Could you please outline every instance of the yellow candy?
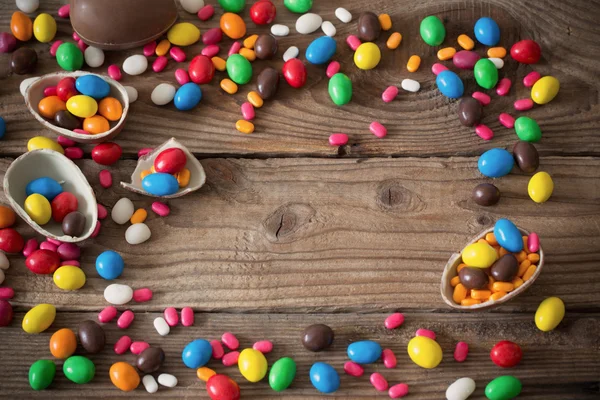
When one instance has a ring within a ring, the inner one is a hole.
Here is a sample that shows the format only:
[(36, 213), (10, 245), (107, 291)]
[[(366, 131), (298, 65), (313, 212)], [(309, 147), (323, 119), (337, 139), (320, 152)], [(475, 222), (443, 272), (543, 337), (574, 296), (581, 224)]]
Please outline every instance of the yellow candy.
[(496, 260), (498, 256), (496, 251), (493, 247), (486, 243), (482, 243), (478, 242), (466, 246), (462, 253), (462, 259), (465, 264), (470, 267), (483, 268), (487, 268), (491, 266)]
[(91, 117), (97, 113), (98, 109), (98, 105), (95, 99), (89, 96), (83, 95), (76, 95), (69, 98), (66, 105), (68, 111), (74, 115), (81, 118), (87, 118)]
[(407, 349), (409, 356), (414, 363), (423, 368), (430, 369), (434, 368), (439, 365), (442, 360), (442, 350), (440, 346), (436, 341), (424, 336), (417, 336), (409, 341)]
[(169, 30), (167, 34), (168, 41), (173, 44), (179, 46), (188, 46), (193, 44), (197, 42), (200, 38), (200, 30), (194, 25), (190, 23), (185, 22), (183, 23), (178, 23), (172, 26)]
[(553, 192), (554, 186), (553, 181), (551, 177), (548, 173), (542, 171), (537, 173), (531, 177), (528, 186), (528, 193), (530, 197), (534, 202), (539, 203), (543, 203), (547, 201), (551, 196)]
[(77, 290), (81, 288), (85, 284), (86, 280), (86, 276), (82, 269), (78, 267), (74, 266), (61, 266), (54, 272), (53, 276), (53, 280), (56, 286), (64, 290)]
[(554, 99), (558, 93), (560, 87), (560, 83), (555, 77), (551, 76), (544, 76), (535, 83), (532, 88), (531, 93), (531, 97), (534, 102), (541, 105), (548, 103)]
[(257, 382), (264, 378), (266, 374), (268, 365), (265, 356), (260, 352), (250, 348), (246, 348), (240, 354), (238, 360), (238, 366), (241, 373), (249, 382)]
[(56, 314), (56, 310), (54, 306), (50, 304), (39, 304), (27, 312), (23, 319), (22, 326), (23, 330), (28, 333), (40, 333), (48, 329), (55, 319)]
[(535, 322), (538, 329), (546, 332), (555, 329), (563, 319), (565, 314), (565, 307), (563, 301), (557, 297), (549, 297), (540, 303), (535, 315)]
[(41, 136), (37, 136), (32, 138), (28, 142), (27, 147), (28, 151), (40, 149), (46, 149), (53, 150), (62, 154), (64, 154), (64, 149), (56, 142), (49, 138)]
[(33, 23), (33, 33), (35, 37), (38, 41), (43, 43), (47, 43), (54, 39), (57, 31), (57, 26), (56, 22), (52, 16), (46, 13), (42, 13), (36, 17)]
[(49, 222), (52, 212), (51, 206), (49, 201), (45, 197), (40, 194), (34, 193), (27, 197), (24, 203), (24, 208), (29, 217), (33, 220), (39, 225), (44, 225)]
[(381, 52), (379, 48), (376, 44), (369, 42), (365, 42), (358, 47), (354, 55), (354, 61), (357, 67), (363, 70), (369, 70), (375, 68), (379, 63), (381, 59)]
[(211, 60), (216, 70), (221, 71), (225, 71), (226, 69), (226, 62), (223, 58), (216, 56), (211, 59)]

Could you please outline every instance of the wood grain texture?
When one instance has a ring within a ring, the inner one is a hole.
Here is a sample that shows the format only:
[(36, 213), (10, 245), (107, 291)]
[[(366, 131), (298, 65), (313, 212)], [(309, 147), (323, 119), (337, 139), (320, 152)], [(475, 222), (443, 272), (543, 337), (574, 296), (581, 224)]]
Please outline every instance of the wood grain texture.
[[(294, 90), (283, 81), (276, 99), (257, 111), (256, 132), (251, 135), (240, 134), (234, 128), (247, 92), (255, 87), (254, 82), (245, 86), (234, 96), (227, 95), (217, 87), (225, 73), (218, 73), (211, 84), (202, 86), (204, 97), (200, 106), (189, 112), (178, 112), (173, 105), (158, 108), (149, 101), (152, 89), (162, 81), (176, 84), (173, 71), (189, 63), (177, 64), (172, 61), (160, 75), (149, 71), (138, 77), (125, 76), (121, 83), (137, 87), (140, 98), (132, 107), (126, 127), (116, 140), (130, 156), (142, 147), (155, 146), (174, 135), (198, 155), (240, 155), (255, 157), (312, 155), (316, 156), (365, 155), (430, 156), (477, 155), (492, 147), (511, 147), (517, 138), (513, 131), (502, 127), (496, 120), (500, 112), (516, 114), (511, 107), (515, 99), (529, 97), (529, 92), (521, 83), (522, 77), (532, 70), (531, 66), (519, 65), (508, 56), (500, 75), (513, 79), (514, 85), (509, 96), (500, 99), (492, 90), (493, 103), (485, 109), (483, 122), (495, 131), (495, 139), (490, 142), (481, 141), (470, 128), (460, 126), (456, 114), (456, 101), (449, 101), (438, 92), (430, 67), (435, 62), (437, 49), (425, 45), (418, 35), (419, 21), (428, 14), (436, 14), (445, 21), (448, 36), (443, 46), (457, 46), (455, 37), (465, 32), (473, 36), (472, 27), (478, 17), (488, 15), (497, 20), (502, 30), (501, 44), (507, 47), (519, 39), (532, 38), (542, 44), (543, 60), (533, 68), (541, 73), (554, 75), (561, 81), (561, 92), (554, 102), (525, 113), (538, 121), (544, 133), (539, 149), (542, 155), (600, 155), (598, 89), (600, 34), (596, 22), (600, 16), (600, 5), (596, 2), (574, 0), (565, 2), (541, 1), (532, 4), (528, 1), (429, 1), (421, 2), (381, 0), (369, 2), (369, 10), (391, 14), (395, 27), (404, 35), (402, 45), (395, 51), (386, 50), (384, 43), (389, 34), (384, 32), (377, 43), (384, 49), (380, 67), (371, 71), (360, 71), (352, 63), (352, 53), (344, 41), (346, 35), (356, 32), (356, 16), (366, 8), (363, 0), (315, 1), (314, 11), (336, 24), (338, 48), (336, 58), (353, 81), (354, 95), (352, 103), (341, 108), (334, 105), (328, 97), (325, 67), (308, 66), (309, 78), (304, 90)], [(15, 156), (24, 151), (27, 139), (35, 135), (54, 135), (44, 129), (30, 116), (18, 91), (19, 83), (25, 76), (13, 76), (2, 79), (0, 113), (7, 121), (9, 129), (0, 149), (0, 155)], [(296, 17), (275, 0), (278, 8), (277, 22), (291, 26), (292, 35), (280, 39), (277, 60), (254, 62), (256, 74), (269, 64), (281, 69), (283, 51), (293, 44), (300, 48), (302, 59), (308, 43), (320, 34), (302, 35), (295, 33), (294, 24)], [(386, 104), (379, 99), (382, 92), (388, 85), (399, 85), (402, 79), (411, 77), (420, 81), (422, 89), (418, 94), (402, 93), (394, 103)], [(37, 76), (60, 69), (48, 53), (49, 45), (30, 42), (40, 55)], [(141, 53), (141, 48), (128, 51), (107, 53), (105, 65), (92, 71), (106, 73), (106, 67), (113, 63), (120, 65), (129, 54)], [(193, 22), (204, 31), (217, 25), (222, 11), (218, 6), (216, 16), (208, 22), (200, 22), (196, 16), (180, 11), (180, 19)], [(350, 144), (341, 149), (328, 146), (327, 139), (332, 132), (347, 132), (350, 136)], [(334, 10), (341, 4), (355, 14), (354, 22), (344, 25), (334, 17)], [(378, 139), (369, 133), (368, 126), (375, 119), (388, 127), (389, 133), (385, 139)], [(0, 26), (8, 27), (11, 14), (15, 8), (12, 1), (0, 3)], [(405, 65), (411, 54), (419, 54), (423, 59), (421, 70), (413, 74), (406, 72)], [(467, 95), (477, 90), (471, 71), (462, 71)], [(41, 10), (55, 14), (61, 1), (50, 0), (42, 3)], [(59, 20), (59, 39), (68, 39), (71, 32), (70, 24)], [(251, 33), (267, 33), (269, 27), (256, 27), (250, 22), (247, 9), (243, 14)], [(200, 52), (202, 46), (198, 44), (185, 49), (189, 59)], [(0, 61), (5, 75), (9, 55), (1, 54)], [(224, 41), (222, 54), (226, 52), (231, 41)], [(484, 56), (486, 49), (480, 45), (476, 50)]]
[[(240, 385), (243, 399), (286, 398), (296, 399), (319, 398), (388, 398), (386, 393), (378, 394), (367, 379), (372, 372), (380, 372), (393, 384), (403, 382), (410, 386), (410, 399), (440, 400), (447, 386), (459, 377), (470, 376), (477, 382), (477, 390), (470, 399), (484, 399), (484, 389), (488, 382), (499, 375), (511, 374), (520, 379), (524, 389), (519, 399), (557, 400), (577, 400), (596, 399), (599, 395), (600, 360), (599, 345), (600, 313), (570, 313), (555, 331), (544, 333), (535, 328), (532, 314), (516, 315), (495, 315), (482, 326), (481, 315), (464, 315), (460, 318), (452, 314), (408, 313), (402, 327), (392, 331), (386, 330), (383, 325), (386, 314), (276, 314), (244, 315), (242, 320), (239, 315), (197, 313), (194, 327), (175, 327), (167, 337), (160, 337), (151, 325), (159, 313), (137, 313), (132, 327), (126, 330), (117, 329), (115, 322), (103, 325), (107, 335), (107, 345), (101, 353), (88, 356), (96, 363), (96, 376), (90, 384), (77, 385), (67, 380), (62, 372), (62, 361), (58, 360), (55, 382), (48, 391), (34, 392), (28, 387), (27, 372), (30, 365), (39, 358), (52, 359), (47, 346), (51, 334), (59, 328), (68, 327), (75, 330), (79, 322), (85, 319), (96, 319), (97, 313), (62, 312), (48, 331), (38, 335), (25, 335), (18, 324), (4, 330), (0, 348), (4, 359), (9, 358), (12, 363), (0, 362), (2, 396), (26, 398), (70, 398), (206, 398), (205, 384), (196, 378), (195, 370), (186, 368), (181, 361), (181, 351), (188, 342), (198, 338), (217, 339), (226, 331), (232, 331), (239, 337), (241, 348), (249, 347), (257, 340), (268, 339), (274, 341), (274, 351), (266, 356), (269, 364), (284, 356), (293, 357), (297, 364), (297, 378), (287, 391), (277, 394), (269, 388), (267, 378), (256, 384), (249, 383), (242, 378), (237, 367), (226, 367), (214, 359), (207, 366), (233, 377)], [(136, 340), (144, 340), (165, 350), (167, 360), (159, 372), (171, 373), (178, 378), (179, 384), (174, 390), (163, 387), (150, 397), (141, 386), (133, 392), (125, 393), (118, 391), (110, 382), (108, 372), (110, 365), (118, 361), (134, 362), (135, 356), (130, 353), (118, 357), (112, 349), (117, 339), (125, 334)], [(348, 360), (345, 347), (352, 342), (366, 339), (378, 341), (383, 347), (393, 349), (399, 362), (396, 369), (385, 369), (380, 361), (365, 367), (365, 375), (357, 379), (343, 374), (343, 363)], [(422, 327), (434, 330), (445, 354), (439, 368), (431, 370), (422, 369), (411, 362), (406, 351), (406, 346), (416, 330)], [(341, 375), (341, 388), (332, 396), (320, 396), (310, 383), (307, 372), (316, 361), (329, 362)], [(300, 337), (302, 330), (312, 323), (326, 323), (335, 330), (334, 345), (326, 352), (312, 353), (302, 347)], [(489, 359), (490, 348), (499, 340), (512, 340), (522, 347), (524, 355), (519, 367), (508, 369), (497, 368)], [(454, 361), (452, 354), (457, 341), (466, 341), (470, 347), (467, 362), (460, 364)], [(18, 313), (14, 319), (20, 322), (24, 314)], [(80, 347), (76, 354), (87, 355)]]
[[(124, 241), (125, 226), (117, 226), (110, 218), (104, 221), (100, 236), (84, 245), (83, 268), (89, 278), (85, 287), (77, 292), (64, 292), (55, 287), (49, 276), (35, 276), (23, 266), (23, 257), (12, 257), (13, 266), (7, 273), (7, 283), (16, 289), (15, 304), (29, 306), (46, 301), (68, 310), (95, 310), (104, 305), (103, 292), (108, 283), (96, 275), (95, 256), (109, 248), (123, 254), (127, 268), (119, 280), (136, 288), (148, 286), (156, 293), (152, 303), (131, 306), (138, 310), (156, 310), (166, 306), (191, 306), (204, 311), (354, 311), (402, 309), (447, 309), (439, 295), (440, 276), (451, 253), (461, 250), (468, 239), (500, 218), (509, 217), (519, 225), (540, 235), (548, 258), (539, 280), (522, 296), (500, 308), (504, 311), (533, 310), (546, 296), (560, 294), (570, 310), (597, 309), (600, 302), (600, 271), (597, 267), (600, 254), (600, 159), (547, 157), (541, 160), (542, 169), (553, 175), (556, 188), (550, 201), (540, 207), (526, 196), (528, 176), (516, 172), (496, 181), (503, 195), (499, 205), (485, 209), (474, 204), (470, 198), (473, 187), (485, 181), (476, 169), (476, 158), (430, 159), (381, 159), (359, 160), (298, 159), (249, 160), (209, 159), (201, 161), (207, 173), (207, 183), (200, 191), (168, 203), (174, 212), (164, 219), (151, 212), (147, 222), (153, 234), (149, 242), (134, 247)], [(96, 178), (100, 167), (91, 161), (78, 162), (95, 189), (99, 202), (110, 208), (122, 195), (131, 198), (136, 206), (150, 209), (151, 198), (134, 195), (115, 185), (109, 189), (101, 189)], [(134, 168), (134, 161), (121, 161), (111, 168), (115, 182), (125, 179)], [(8, 160), (0, 161), (0, 171), (6, 171)]]

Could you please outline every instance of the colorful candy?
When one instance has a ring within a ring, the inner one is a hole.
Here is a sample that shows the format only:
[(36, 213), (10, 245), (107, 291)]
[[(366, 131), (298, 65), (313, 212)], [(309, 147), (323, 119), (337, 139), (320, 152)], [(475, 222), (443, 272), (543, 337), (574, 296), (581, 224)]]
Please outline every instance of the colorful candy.
[(442, 350), (440, 346), (436, 341), (424, 336), (416, 336), (409, 341), (408, 346), (408, 352), (409, 356), (413, 362), (423, 368), (431, 369), (439, 365), (442, 359)]
[(269, 372), (269, 384), (272, 389), (277, 392), (283, 391), (289, 387), (293, 381), (295, 377), (296, 373), (296, 364), (292, 358), (284, 357), (274, 362)]
[(28, 376), (29, 378), (29, 383), (32, 389), (37, 390), (43, 390), (47, 388), (53, 381), (55, 376), (56, 370), (56, 366), (54, 362), (50, 360), (38, 360), (31, 365)]
[(311, 382), (318, 391), (322, 393), (333, 393), (340, 387), (340, 378), (338, 373), (331, 365), (321, 362), (317, 362), (311, 366), (309, 374)]
[(188, 368), (192, 368), (196, 369), (203, 366), (208, 363), (211, 357), (212, 353), (212, 348), (209, 342), (203, 339), (197, 339), (187, 344), (183, 350), (182, 354), (182, 358), (183, 362)]
[(511, 48), (510, 53), (512, 58), (517, 61), (521, 63), (528, 64), (534, 64), (538, 62), (541, 56), (541, 49), (538, 43), (532, 40), (523, 40), (514, 44)]
[(500, 376), (489, 382), (485, 389), (485, 393), (486, 397), (490, 400), (509, 400), (515, 398), (520, 394), (522, 389), (522, 385), (520, 381), (516, 378), (512, 376)]
[(483, 44), (487, 46), (495, 46), (499, 42), (500, 38), (500, 29), (497, 23), (492, 18), (486, 17), (482, 17), (475, 23), (474, 30), (475, 36), (478, 41)]
[(238, 367), (242, 376), (251, 382), (257, 382), (263, 379), (267, 372), (268, 365), (265, 356), (259, 351), (250, 348), (246, 348), (240, 354), (238, 360)]
[(478, 161), (478, 170), (484, 175), (493, 178), (498, 178), (507, 175), (512, 169), (514, 162), (512, 155), (506, 150), (498, 148), (494, 148), (487, 151), (481, 155)]
[(140, 382), (140, 378), (137, 372), (134, 367), (129, 364), (125, 362), (117, 362), (110, 367), (109, 374), (111, 381), (116, 387), (125, 392), (131, 391), (137, 388)]
[(50, 304), (39, 304), (28, 311), (25, 315), (22, 322), (22, 328), (26, 333), (35, 334), (40, 333), (49, 328), (54, 321), (56, 314), (56, 310), (54, 306)]
[(476, 384), (474, 380), (468, 377), (464, 377), (457, 380), (450, 385), (447, 389), (445, 394), (447, 400), (465, 400), (469, 398), (476, 388)]
[(420, 24), (420, 34), (422, 38), (425, 43), (431, 46), (438, 46), (445, 40), (446, 30), (442, 21), (436, 16), (431, 15), (423, 19)]
[(382, 347), (376, 342), (367, 340), (352, 343), (348, 346), (347, 350), (347, 354), (350, 359), (351, 360), (360, 364), (369, 364), (374, 362), (380, 358), (382, 351)]
[(441, 93), (445, 96), (449, 98), (459, 98), (463, 95), (464, 91), (464, 86), (462, 81), (457, 74), (449, 70), (447, 70), (439, 73), (436, 78), (436, 84)]
[(490, 353), (490, 357), (493, 362), (497, 365), (503, 368), (508, 368), (516, 366), (520, 362), (523, 353), (519, 345), (515, 343), (508, 341), (504, 340), (497, 343), (492, 349)]
[(534, 202), (539, 203), (543, 203), (547, 201), (551, 196), (553, 192), (554, 188), (554, 184), (552, 179), (550, 175), (546, 172), (541, 171), (537, 173), (530, 178), (528, 186), (528, 193), (530, 197)]
[(349, 103), (352, 97), (352, 81), (345, 74), (341, 73), (337, 73), (330, 79), (328, 89), (329, 94), (332, 100), (336, 105), (340, 106)]

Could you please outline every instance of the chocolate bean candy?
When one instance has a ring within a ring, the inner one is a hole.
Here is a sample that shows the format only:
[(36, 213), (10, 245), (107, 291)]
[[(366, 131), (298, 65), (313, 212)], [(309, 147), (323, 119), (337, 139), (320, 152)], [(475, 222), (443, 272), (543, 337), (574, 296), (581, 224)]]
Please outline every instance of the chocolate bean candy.
[(35, 68), (38, 59), (37, 54), (34, 50), (30, 48), (22, 47), (13, 52), (11, 56), (10, 66), (12, 71), (16, 74), (23, 75), (32, 72)]
[(136, 360), (136, 365), (139, 370), (145, 373), (151, 373), (156, 372), (160, 368), (163, 363), (165, 359), (165, 354), (161, 347), (149, 347), (139, 354)]
[(263, 60), (267, 59), (271, 59), (277, 52), (278, 48), (278, 43), (276, 38), (268, 34), (264, 34), (259, 36), (255, 43), (254, 48), (255, 54), (256, 52), (256, 57)]
[(518, 166), (523, 172), (530, 173), (536, 171), (539, 166), (539, 155), (536, 148), (532, 143), (524, 141), (518, 141), (513, 148), (513, 156)]
[(482, 105), (479, 101), (474, 98), (470, 97), (464, 97), (460, 102), (458, 108), (458, 113), (459, 121), (465, 126), (471, 127), (476, 125), (480, 122), (482, 115)]
[(510, 254), (506, 254), (492, 264), (490, 269), (492, 277), (498, 281), (506, 282), (510, 282), (516, 277), (519, 268), (519, 264), (517, 260), (514, 255)]
[(105, 333), (103, 329), (100, 325), (95, 322), (91, 320), (85, 320), (79, 324), (78, 328), (78, 332), (79, 340), (83, 348), (88, 352), (93, 354), (102, 351), (105, 345), (106, 340)]
[(468, 289), (481, 289), (485, 288), (488, 284), (489, 280), (487, 275), (483, 269), (478, 268), (464, 267), (459, 271), (458, 275), (462, 284)]
[(334, 333), (332, 329), (328, 326), (323, 324), (315, 324), (307, 327), (304, 331), (302, 335), (302, 343), (305, 348), (309, 350), (314, 352), (318, 352), (324, 350), (329, 347), (332, 343), (334, 339)]
[(483, 183), (476, 186), (473, 192), (472, 197), (473, 201), (477, 204), (483, 206), (490, 206), (494, 205), (499, 201), (500, 197), (500, 191), (495, 185), (487, 183)]
[(376, 14), (369, 12), (364, 12), (359, 16), (358, 25), (358, 36), (361, 40), (371, 42), (376, 40), (379, 38), (381, 31), (381, 24)]
[(267, 67), (258, 75), (257, 80), (257, 89), (262, 99), (265, 100), (272, 98), (277, 92), (280, 78), (278, 71), (271, 67)]
[(58, 126), (65, 129), (72, 130), (77, 129), (82, 127), (81, 120), (80, 120), (68, 111), (66, 110), (59, 110), (54, 117), (54, 123)]
[(65, 216), (63, 220), (62, 225), (63, 232), (67, 235), (76, 237), (81, 235), (84, 230), (86, 222), (86, 218), (81, 212), (77, 211), (73, 211)]

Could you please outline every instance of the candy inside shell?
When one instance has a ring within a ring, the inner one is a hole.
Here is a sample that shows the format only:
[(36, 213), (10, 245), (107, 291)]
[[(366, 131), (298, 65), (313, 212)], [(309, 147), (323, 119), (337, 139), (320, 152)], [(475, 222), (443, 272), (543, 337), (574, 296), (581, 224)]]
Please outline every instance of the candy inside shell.
[[(488, 310), (513, 299), (517, 296), (522, 293), (533, 284), (540, 274), (544, 264), (544, 254), (541, 244), (538, 251), (540, 258), (535, 272), (533, 276), (516, 289), (498, 300), (494, 301), (489, 300), (481, 303), (469, 306), (463, 306), (454, 302), (453, 297), (454, 288), (450, 284), (451, 279), (457, 275), (457, 268), (462, 261), (461, 256), (462, 251), (453, 254), (446, 265), (441, 280), (441, 295), (446, 304), (455, 309), (466, 311), (475, 311)], [(493, 233), (493, 227), (481, 232), (471, 239), (464, 247), (485, 238), (486, 234)], [(522, 236), (528, 236), (530, 233), (519, 227)]]
[[(38, 149), (25, 153), (13, 161), (7, 170), (4, 177), (4, 190), (12, 207), (20, 217), (41, 235), (64, 242), (80, 242), (90, 237), (97, 223), (97, 204), (95, 195), (86, 178), (78, 167), (69, 159), (56, 151), (45, 149)], [(64, 234), (60, 223), (52, 221), (42, 227), (33, 221), (26, 212), (23, 207), (26, 197), (26, 186), (31, 180), (47, 176), (61, 183), (64, 191), (74, 194), (78, 200), (78, 210), (86, 216), (85, 226), (82, 234), (77, 237), (69, 236)]]
[(151, 194), (143, 189), (141, 175), (142, 171), (149, 170), (153, 167), (155, 158), (163, 151), (170, 148), (180, 148), (185, 154), (187, 158), (187, 163), (185, 167), (190, 171), (190, 180), (188, 185), (179, 189), (176, 193), (159, 197), (164, 198), (175, 198), (180, 197), (197, 190), (203, 186), (206, 180), (206, 174), (201, 164), (191, 152), (174, 138), (172, 138), (156, 148), (151, 152), (139, 158), (136, 168), (132, 174), (130, 183), (121, 182), (121, 186), (133, 192), (153, 197), (158, 197)]

